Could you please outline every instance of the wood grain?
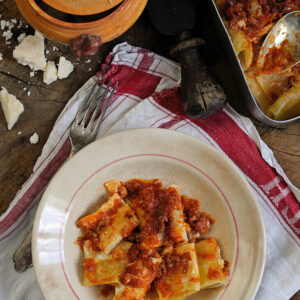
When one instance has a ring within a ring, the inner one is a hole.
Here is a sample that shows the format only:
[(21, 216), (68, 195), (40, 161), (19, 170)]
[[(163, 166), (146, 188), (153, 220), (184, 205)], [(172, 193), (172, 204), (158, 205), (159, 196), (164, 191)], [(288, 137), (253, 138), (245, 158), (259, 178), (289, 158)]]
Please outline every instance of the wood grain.
[[(3, 55), (3, 61), (0, 61), (0, 86), (6, 87), (9, 92), (14, 94), (25, 105), (25, 111), (11, 131), (9, 132), (1, 109), (0, 114), (0, 214), (6, 210), (16, 193), (32, 172), (34, 164), (39, 155), (58, 116), (68, 100), (84, 82), (98, 70), (105, 57), (114, 45), (122, 41), (126, 41), (131, 44), (147, 48), (162, 55), (168, 56), (169, 48), (174, 42), (172, 37), (161, 36), (153, 27), (149, 19), (147, 11), (145, 11), (139, 20), (127, 33), (110, 43), (104, 45), (96, 56), (87, 58), (78, 58), (65, 46), (56, 44), (46, 39), (46, 47), (49, 51), (47, 58), (57, 62), (61, 55), (75, 63), (75, 69), (69, 78), (55, 82), (49, 86), (42, 82), (42, 73), (38, 72), (33, 78), (29, 76), (29, 68), (18, 64), (12, 57), (12, 51), (17, 43), (16, 39), (19, 33), (31, 29), (25, 27), (26, 23), (19, 29), (15, 33), (10, 47), (5, 44), (4, 38), (0, 37), (0, 51)], [(300, 121), (281, 127), (267, 126), (253, 119), (255, 125), (262, 138), (274, 152), (275, 156), (283, 169), (294, 184), (300, 188)], [(206, 23), (199, 17), (194, 32), (207, 39), (208, 45), (203, 50), (204, 59), (212, 68), (216, 76), (223, 84), (232, 106), (240, 113), (249, 116), (243, 100), (235, 82), (233, 74), (220, 46), (215, 34), (205, 33), (203, 27)], [(14, 18), (22, 20), (13, 0), (5, 1), (0, 3), (0, 12), (2, 19), (7, 20)], [(32, 146), (28, 140), (35, 131), (39, 134), (40, 140), (38, 144)], [(300, 300), (300, 293), (292, 300)], [(59, 51), (53, 51), (53, 46), (57, 47)], [(26, 94), (30, 90), (30, 97)], [(88, 59), (92, 60), (88, 64)]]

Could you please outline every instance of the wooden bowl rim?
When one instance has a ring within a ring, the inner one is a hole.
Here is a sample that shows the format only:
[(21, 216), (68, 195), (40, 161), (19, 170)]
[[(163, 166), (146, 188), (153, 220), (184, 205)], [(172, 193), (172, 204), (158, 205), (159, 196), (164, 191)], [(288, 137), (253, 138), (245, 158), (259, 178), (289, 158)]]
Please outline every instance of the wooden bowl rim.
[[(73, 23), (60, 20), (53, 17), (48, 14), (44, 11), (36, 4), (34, 0), (28, 0), (28, 2), (37, 13), (42, 17), (49, 22), (62, 27), (70, 29), (80, 29), (91, 28), (100, 26), (103, 22), (109, 22), (110, 19), (114, 19), (112, 18), (119, 13), (119, 11), (127, 8), (128, 9), (132, 3), (132, 1), (130, 0), (125, 0), (121, 3), (119, 7), (115, 9), (112, 13), (105, 17), (95, 21), (80, 23)], [(148, 1), (146, 0), (136, 0), (141, 4)]]
[[(69, 2), (58, 0), (43, 0), (45, 3), (55, 9), (64, 13), (78, 15), (89, 15), (98, 14), (107, 11), (120, 4), (123, 0), (115, 0), (114, 3), (110, 3), (110, 1), (106, 1), (107, 5), (100, 5), (94, 4), (97, 8), (93, 10), (89, 10), (90, 5), (85, 6), (80, 9), (76, 9), (74, 5), (74, 8), (67, 4)], [(64, 4), (60, 3), (62, 2), (66, 2)], [(97, 1), (92, 1), (97, 3)]]

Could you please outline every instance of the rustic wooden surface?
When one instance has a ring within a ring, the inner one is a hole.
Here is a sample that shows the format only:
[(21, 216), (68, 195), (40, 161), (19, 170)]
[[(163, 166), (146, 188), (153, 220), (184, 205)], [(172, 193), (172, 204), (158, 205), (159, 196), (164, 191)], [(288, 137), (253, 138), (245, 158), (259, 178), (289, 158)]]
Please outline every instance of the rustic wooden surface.
[[(78, 58), (65, 46), (46, 40), (46, 47), (49, 51), (48, 59), (57, 61), (61, 55), (75, 63), (75, 71), (66, 79), (57, 81), (48, 86), (42, 82), (42, 72), (38, 72), (33, 78), (29, 76), (29, 68), (18, 64), (12, 57), (12, 52), (17, 42), (16, 37), (23, 31), (31, 31), (25, 25), (15, 31), (10, 46), (6, 45), (4, 38), (0, 37), (0, 51), (3, 55), (3, 59), (0, 63), (0, 86), (4, 86), (9, 92), (14, 94), (25, 105), (25, 111), (11, 131), (8, 131), (2, 110), (0, 112), (0, 215), (7, 209), (15, 194), (30, 175), (36, 160), (39, 155), (57, 117), (67, 101), (86, 80), (98, 70), (105, 57), (114, 45), (124, 40), (131, 44), (147, 48), (168, 57), (169, 48), (175, 41), (170, 37), (161, 36), (153, 27), (146, 10), (137, 23), (125, 34), (109, 44), (104, 45), (96, 56), (90, 58), (92, 62), (88, 63), (88, 58)], [(296, 186), (300, 187), (300, 121), (285, 126), (277, 127), (268, 126), (253, 120), (262, 138), (273, 151), (278, 161), (287, 175)], [(203, 51), (204, 57), (222, 83), (230, 99), (230, 103), (242, 114), (249, 116), (248, 112), (238, 90), (236, 88), (235, 80), (231, 73), (230, 67), (214, 34), (212, 28), (208, 34), (202, 29), (207, 23), (200, 16), (195, 27), (195, 33), (207, 39), (209, 45)], [(12, 19), (23, 20), (16, 7), (14, 1), (4, 0), (0, 5), (1, 19), (8, 20)], [(35, 145), (30, 144), (29, 138), (36, 130), (41, 140)], [(300, 293), (292, 299), (300, 300)], [(58, 50), (53, 52), (53, 46), (57, 46)], [(30, 96), (26, 95), (30, 90)], [(214, 55), (209, 54), (212, 51)]]

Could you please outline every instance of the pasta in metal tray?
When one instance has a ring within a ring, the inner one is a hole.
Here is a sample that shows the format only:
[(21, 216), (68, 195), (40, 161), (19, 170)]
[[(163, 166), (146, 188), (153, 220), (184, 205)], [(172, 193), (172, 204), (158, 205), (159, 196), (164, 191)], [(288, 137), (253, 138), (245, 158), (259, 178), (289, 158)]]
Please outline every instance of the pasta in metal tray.
[(300, 0), (267, 0), (263, 1), (257, 0), (215, 0), (216, 5), (222, 18), (224, 24), (227, 29), (235, 50), (245, 74), (249, 86), (256, 100), (263, 112), (273, 119), (279, 121), (289, 119), (300, 115), (300, 63), (287, 71), (278, 75), (276, 74), (280, 68), (285, 64), (288, 57), (286, 50), (287, 44), (287, 40), (283, 41), (279, 48), (274, 47), (270, 49), (262, 66), (257, 61), (258, 54), (263, 42), (263, 39), (281, 17), (287, 13), (300, 9)]

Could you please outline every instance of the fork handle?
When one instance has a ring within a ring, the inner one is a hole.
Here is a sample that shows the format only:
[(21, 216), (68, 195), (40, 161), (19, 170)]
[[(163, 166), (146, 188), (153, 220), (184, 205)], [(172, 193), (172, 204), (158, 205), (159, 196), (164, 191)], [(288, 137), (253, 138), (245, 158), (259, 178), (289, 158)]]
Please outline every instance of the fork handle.
[[(13, 255), (13, 259), (14, 267), (17, 272), (22, 272), (29, 268), (33, 266), (32, 257), (32, 249), (31, 244), (32, 246), (32, 232), (33, 228), (32, 226), (22, 242), (15, 251)], [(63, 163), (60, 167), (62, 167), (78, 150), (76, 151), (73, 147), (68, 158)]]
[(14, 253), (13, 258), (14, 267), (17, 272), (22, 272), (33, 265), (32, 262), (31, 246), (32, 234), (32, 226), (25, 238), (21, 244)]

